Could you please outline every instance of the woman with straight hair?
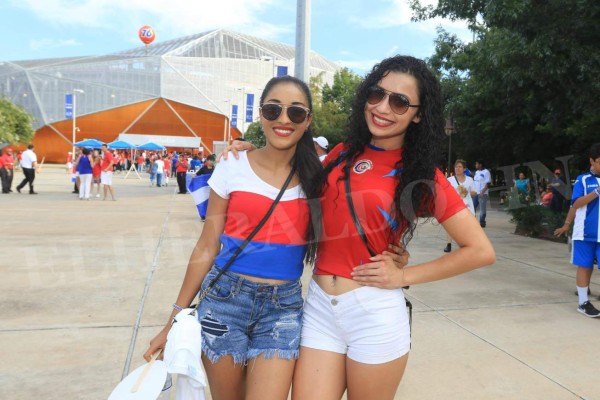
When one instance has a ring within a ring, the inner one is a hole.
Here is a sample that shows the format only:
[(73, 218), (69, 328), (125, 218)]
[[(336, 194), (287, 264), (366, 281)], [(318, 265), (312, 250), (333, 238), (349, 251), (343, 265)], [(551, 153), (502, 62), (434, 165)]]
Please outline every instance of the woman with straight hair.
[(266, 146), (251, 153), (241, 152), (239, 160), (233, 157), (218, 164), (208, 182), (211, 188), (205, 224), (200, 237), (191, 255), (184, 281), (167, 324), (152, 341), (144, 356), (147, 360), (159, 349), (164, 348), (172, 319), (179, 309), (188, 307), (198, 293), (204, 291), (265, 215), (284, 186), (289, 183), (265, 224), (220, 277), (199, 306), (197, 315), (202, 327), (202, 357), (213, 399), (287, 399), (299, 348), (303, 303), (300, 279), (305, 262), (313, 263), (315, 257), (317, 230), (310, 217), (318, 215), (318, 202), (307, 201), (317, 197), (316, 175), (322, 168), (315, 151), (309, 127), (312, 120), (312, 99), (307, 85), (296, 78), (285, 76), (271, 79), (267, 84), (260, 99), (260, 120), (266, 136)]

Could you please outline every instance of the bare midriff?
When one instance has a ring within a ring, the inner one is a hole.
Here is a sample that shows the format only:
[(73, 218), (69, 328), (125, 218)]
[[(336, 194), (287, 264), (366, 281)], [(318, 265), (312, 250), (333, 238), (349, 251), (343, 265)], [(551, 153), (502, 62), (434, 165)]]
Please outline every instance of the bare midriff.
[(276, 285), (285, 284), (290, 282), (292, 281), (286, 280), (270, 279), (251, 276), (243, 274), (239, 274), (237, 273), (235, 274), (243, 278), (256, 283), (262, 283), (272, 285)]
[(358, 288), (363, 286), (353, 280), (343, 277), (332, 275), (313, 275), (312, 279), (315, 281), (324, 292), (330, 295), (340, 295)]

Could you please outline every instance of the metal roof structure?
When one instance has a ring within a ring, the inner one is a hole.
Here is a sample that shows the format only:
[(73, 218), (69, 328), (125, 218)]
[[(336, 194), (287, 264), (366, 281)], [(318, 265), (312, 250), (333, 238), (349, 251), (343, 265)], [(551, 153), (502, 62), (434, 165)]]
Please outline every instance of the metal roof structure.
[[(210, 31), (107, 55), (0, 62), (0, 94), (8, 97), (13, 103), (23, 105), (34, 117), (34, 129), (65, 120), (65, 94), (76, 92), (77, 116), (95, 113), (161, 97), (229, 117), (231, 104), (243, 105), (246, 94), (253, 93), (258, 99), (266, 82), (282, 70), (293, 76), (295, 51), (293, 46), (221, 29)], [(310, 76), (323, 73), (323, 81), (332, 85), (334, 72), (340, 67), (314, 52), (310, 54)]]

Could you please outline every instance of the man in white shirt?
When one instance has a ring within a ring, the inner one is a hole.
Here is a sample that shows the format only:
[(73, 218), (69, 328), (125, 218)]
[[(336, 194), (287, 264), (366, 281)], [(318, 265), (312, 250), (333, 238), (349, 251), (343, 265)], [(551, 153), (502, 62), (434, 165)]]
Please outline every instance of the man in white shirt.
[(163, 183), (164, 169), (164, 162), (160, 154), (159, 155), (158, 153), (156, 161), (155, 159), (156, 171), (156, 177), (157, 187), (159, 187), (163, 186), (162, 181)]
[(476, 161), (475, 165), (477, 170), (474, 175), (474, 182), (477, 195), (473, 197), (473, 203), (476, 212), (478, 206), (480, 206), (480, 215), (479, 219), (481, 228), (485, 228), (486, 224), (486, 209), (489, 196), (489, 188), (491, 181), (491, 173), (486, 169), (481, 161)]
[(314, 144), (314, 146), (320, 161), (323, 162), (323, 161), (327, 155), (328, 141), (325, 137), (321, 136), (320, 136), (316, 138), (313, 138)]
[(37, 167), (37, 157), (34, 151), (33, 152), (34, 146), (33, 144), (29, 144), (26, 151), (23, 152), (20, 163), (22, 169), (25, 176), (24, 180), (15, 188), (20, 194), (22, 188), (27, 184), (29, 184), (29, 194), (38, 194), (34, 190), (33, 186), (33, 182), (35, 178), (35, 174)]

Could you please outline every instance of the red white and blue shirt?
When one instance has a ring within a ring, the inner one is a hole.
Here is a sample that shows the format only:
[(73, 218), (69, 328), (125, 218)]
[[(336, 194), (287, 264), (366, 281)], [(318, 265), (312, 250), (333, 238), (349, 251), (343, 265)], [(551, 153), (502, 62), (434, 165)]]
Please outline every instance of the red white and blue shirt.
[[(573, 227), (573, 232), (572, 239), (577, 240), (593, 242), (600, 242), (600, 234), (599, 232), (600, 218), (599, 206), (600, 200), (596, 198), (584, 206), (577, 209)], [(600, 186), (600, 176), (593, 174), (590, 170), (588, 172), (578, 176), (573, 188), (571, 206), (579, 198), (584, 196), (590, 193)]]
[[(302, 275), (306, 250), (306, 236), (309, 218), (309, 208), (302, 188), (298, 185), (286, 190), (266, 223), (230, 266), (229, 271), (262, 278), (288, 280), (297, 280)], [(220, 238), (222, 248), (215, 260), (215, 264), (222, 267), (263, 218), (281, 189), (267, 183), (254, 173), (248, 159), (246, 152), (238, 152), (241, 158), (237, 159), (232, 155), (218, 163), (208, 183), (213, 191), (222, 198), (229, 200), (224, 230)]]
[[(399, 243), (402, 232), (396, 225), (396, 221), (391, 217), (396, 183), (395, 175), (397, 174), (396, 164), (402, 157), (402, 149), (384, 150), (369, 144), (352, 165), (350, 175), (352, 198), (357, 217), (365, 231), (369, 245), (378, 255), (387, 249), (389, 243)], [(342, 276), (351, 279), (352, 268), (361, 264), (371, 262), (369, 251), (359, 235), (351, 216), (346, 199), (345, 182), (338, 178), (343, 177), (344, 162), (332, 169), (328, 177), (328, 186), (321, 200), (323, 219), (323, 234), (318, 247), (315, 268), (315, 274)], [(441, 172), (437, 168), (434, 180), (436, 186), (435, 217), (440, 223), (466, 207), (463, 201)], [(324, 164), (334, 161), (343, 150), (341, 143), (330, 152)]]

